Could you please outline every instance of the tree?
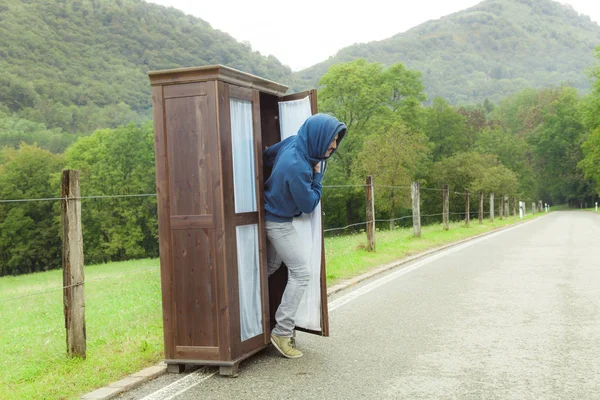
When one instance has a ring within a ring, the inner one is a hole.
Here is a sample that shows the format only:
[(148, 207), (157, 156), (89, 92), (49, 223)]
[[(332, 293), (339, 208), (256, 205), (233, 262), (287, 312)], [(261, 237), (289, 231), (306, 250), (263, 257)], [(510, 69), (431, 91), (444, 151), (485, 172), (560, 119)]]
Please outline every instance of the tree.
[[(114, 129), (99, 130), (90, 136), (81, 138), (67, 150), (66, 156), (68, 168), (81, 170), (81, 192), (83, 196), (155, 194), (155, 174), (152, 123), (147, 123), (140, 126), (132, 124)], [(95, 199), (87, 200), (82, 205), (82, 215), (85, 245), (84, 249), (86, 258), (89, 262), (101, 262), (146, 257), (154, 257), (158, 255), (156, 197), (142, 197), (138, 198)]]
[(342, 146), (336, 151), (334, 158), (341, 166), (346, 179), (352, 178), (353, 163), (365, 137), (368, 133), (368, 123), (383, 112), (388, 88), (385, 84), (382, 65), (377, 63), (370, 63), (362, 58), (351, 63), (339, 64), (332, 66), (319, 82), (322, 87), (319, 91), (319, 109), (334, 116), (339, 120), (345, 123), (348, 128), (348, 132)]
[(474, 183), (484, 175), (491, 168), (500, 164), (496, 156), (474, 152), (460, 153), (442, 160), (435, 163), (432, 172), (433, 176), (429, 179), (438, 187), (444, 184), (448, 184), (453, 190), (463, 191), (467, 189), (479, 189), (474, 187)]
[[(582, 157), (577, 166), (583, 171), (585, 178), (595, 183), (595, 192), (600, 195), (600, 65), (596, 65), (591, 71), (591, 75), (594, 80), (592, 91), (585, 99), (582, 105), (582, 116), (583, 122), (591, 132), (581, 145)], [(596, 50), (596, 58), (600, 61), (600, 46)]]
[(542, 123), (528, 136), (527, 140), (532, 149), (537, 172), (537, 178), (540, 189), (537, 193), (547, 194), (555, 205), (573, 201), (583, 201), (591, 197), (591, 187), (577, 166), (582, 157), (581, 148), (585, 135), (585, 131), (580, 113), (580, 100), (575, 88), (562, 88), (558, 97), (542, 112)]
[[(600, 64), (596, 64), (590, 71), (590, 78), (594, 81), (589, 95), (584, 100), (582, 104), (582, 115), (585, 126), (591, 131), (593, 131), (600, 126)], [(600, 46), (595, 49), (595, 55), (597, 62), (600, 61)]]
[(429, 139), (432, 147), (433, 160), (437, 161), (468, 149), (468, 139), (466, 132), (465, 117), (460, 114), (443, 99), (438, 97), (434, 99), (431, 107), (427, 109), (425, 120), (425, 133)]
[[(329, 163), (327, 184), (362, 184), (365, 176), (358, 172), (358, 154), (361, 150), (366, 137), (387, 132), (394, 124), (399, 123), (408, 127), (417, 135), (421, 122), (421, 101), (425, 99), (419, 72), (407, 70), (402, 64), (396, 64), (385, 71), (381, 64), (368, 62), (362, 58), (352, 62), (332, 66), (320, 81), (319, 100), (319, 109), (334, 116), (348, 125), (348, 132), (342, 144)], [(343, 205), (335, 201), (339, 196), (325, 192), (326, 215), (339, 214), (339, 208), (345, 208), (346, 223), (350, 224), (359, 217), (364, 207), (356, 207), (364, 203), (364, 196), (361, 189), (347, 191)]]
[(486, 193), (494, 193), (498, 195), (513, 195), (517, 193), (518, 185), (518, 179), (515, 173), (502, 165), (497, 165), (486, 169), (481, 177), (477, 178), (473, 183), (473, 187), (475, 191), (482, 191)]
[[(410, 186), (416, 175), (418, 168), (428, 154), (428, 149), (425, 136), (410, 133), (408, 128), (397, 122), (384, 133), (367, 137), (362, 150), (358, 157), (361, 161), (364, 175), (372, 175), (377, 189), (375, 191), (377, 210), (389, 212), (391, 221), (390, 226), (393, 230), (397, 206), (409, 207), (410, 193)], [(404, 186), (404, 189), (397, 186)]]
[[(465, 210), (463, 197), (462, 193), (468, 190), (473, 194), (480, 189), (476, 182), (484, 176), (489, 169), (499, 164), (498, 160), (495, 156), (487, 154), (482, 154), (475, 152), (463, 152), (434, 163), (429, 180), (433, 184), (435, 188), (441, 188), (443, 184), (448, 184), (450, 189), (450, 193), (461, 193), (458, 197), (454, 197), (455, 201), (450, 201), (450, 208), (452, 212), (461, 213)], [(439, 211), (441, 202), (439, 192), (425, 193), (423, 197), (424, 201), (424, 208), (429, 212)]]
[(399, 121), (407, 127), (410, 132), (418, 134), (422, 132), (423, 126), (423, 114), (424, 110), (422, 104), (427, 98), (425, 94), (420, 71), (407, 70), (402, 63), (398, 63), (385, 70), (383, 78), (385, 83), (388, 87), (387, 92), (388, 99), (388, 107), (383, 110), (389, 112), (391, 121)]
[[(60, 210), (60, 201), (36, 201), (0, 204), (0, 275), (12, 274), (16, 275), (61, 267)], [(60, 197), (60, 172), (64, 165), (64, 158), (60, 155), (55, 155), (34, 145), (22, 144), (19, 149), (5, 148), (0, 151), (2, 163), (0, 167), (0, 199), (40, 199)]]
[(600, 196), (600, 127), (593, 132), (581, 146), (583, 154), (582, 160), (578, 163), (578, 167), (584, 172), (585, 178), (595, 182), (595, 190)]

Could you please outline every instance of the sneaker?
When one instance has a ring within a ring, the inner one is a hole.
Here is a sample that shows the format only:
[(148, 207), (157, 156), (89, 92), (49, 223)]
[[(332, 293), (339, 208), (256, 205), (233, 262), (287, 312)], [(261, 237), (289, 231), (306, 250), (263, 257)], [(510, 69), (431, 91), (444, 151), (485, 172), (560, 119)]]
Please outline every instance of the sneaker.
[(295, 348), (295, 342), (294, 338), (290, 337), (284, 337), (276, 335), (271, 332), (271, 342), (274, 346), (284, 357), (291, 358), (299, 358), (303, 356), (303, 353)]

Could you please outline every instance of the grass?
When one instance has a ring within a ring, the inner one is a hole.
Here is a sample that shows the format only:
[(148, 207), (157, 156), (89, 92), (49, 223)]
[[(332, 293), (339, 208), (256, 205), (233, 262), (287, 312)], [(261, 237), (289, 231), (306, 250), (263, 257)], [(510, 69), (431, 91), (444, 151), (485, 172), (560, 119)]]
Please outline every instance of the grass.
[[(0, 399), (71, 399), (154, 364), (163, 358), (163, 346), (159, 262), (155, 259), (86, 266), (86, 303), (87, 359), (66, 359), (65, 354), (65, 336), (62, 297), (62, 271), (58, 270), (15, 277), (0, 277), (0, 351), (1, 357)], [(357, 275), (373, 267), (435, 247), (514, 223), (518, 221), (513, 217), (491, 223), (487, 220), (481, 225), (475, 220), (468, 229), (463, 223), (452, 223), (449, 231), (444, 231), (440, 225), (422, 227), (422, 238), (412, 238), (412, 229), (398, 229), (394, 231), (380, 231), (376, 233), (377, 252), (365, 251), (366, 239), (364, 234), (326, 238), (326, 254), (329, 285)]]
[[(159, 264), (158, 260), (139, 260), (86, 267), (86, 309), (87, 359), (67, 359), (62, 298), (62, 271), (58, 270), (15, 277), (0, 278), (0, 318), (2, 322), (0, 329), (1, 378), (0, 399), (60, 399), (77, 398), (88, 391), (119, 379), (146, 366), (154, 364), (163, 357), (162, 323), (161, 310)], [(60, 288), (43, 294), (14, 298), (56, 288)], [(8, 298), (13, 300), (1, 301)]]

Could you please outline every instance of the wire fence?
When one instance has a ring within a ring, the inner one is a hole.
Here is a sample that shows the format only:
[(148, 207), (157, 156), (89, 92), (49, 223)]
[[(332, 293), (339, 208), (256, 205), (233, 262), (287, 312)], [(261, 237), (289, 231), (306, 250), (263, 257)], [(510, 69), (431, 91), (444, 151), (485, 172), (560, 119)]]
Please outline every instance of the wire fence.
[(70, 197), (41, 198), (27, 199), (16, 199), (0, 200), (0, 204), (16, 203), (31, 202), (59, 201), (66, 200), (74, 200), (97, 199), (105, 199), (112, 198), (110, 199), (121, 198), (126, 198), (149, 197), (155, 197), (158, 195), (155, 193), (153, 194), (142, 194), (120, 195), (102, 195), (92, 196)]
[[(403, 227), (408, 227), (407, 223), (414, 219), (413, 210), (409, 208), (405, 208), (403, 213), (407, 215), (394, 216), (379, 212), (379, 216), (375, 216), (375, 210), (373, 214), (373, 218), (365, 221), (353, 222), (337, 227), (327, 227), (322, 231), (327, 234), (332, 233), (340, 234), (345, 231), (352, 230), (356, 232), (364, 231), (369, 224), (389, 224), (393, 230), (396, 222), (403, 222)], [(73, 197), (60, 197), (13, 199), (0, 199), (0, 204), (10, 204), (72, 200), (117, 199), (157, 197), (157, 193), (142, 193), (140, 194), (121, 194), (93, 195)], [(461, 211), (452, 210), (447, 212), (448, 219), (457, 220), (465, 220), (468, 213), (470, 219), (477, 220), (480, 213), (484, 217), (491, 216), (490, 210), (472, 210), (473, 207), (479, 208), (479, 198), (471, 202), (470, 211), (465, 210)], [(412, 191), (412, 186), (397, 185), (337, 184), (335, 185), (323, 185), (324, 190), (330, 190), (356, 188), (366, 189), (370, 186), (375, 189), (390, 189)], [(64, 286), (38, 292), (3, 298), (0, 298), (1, 303), (25, 297), (29, 297), (67, 289), (82, 285), (84, 283), (76, 283), (71, 285)], [(441, 223), (445, 212), (434, 213), (419, 214), (420, 221), (425, 225), (433, 223)], [(467, 192), (449, 191), (448, 194), (454, 196), (452, 203), (459, 203), (460, 207), (465, 207)], [(87, 283), (93, 282), (125, 274), (131, 274), (158, 268), (154, 267), (140, 269), (88, 280)], [(443, 194), (445, 189), (420, 187), (419, 191)], [(434, 204), (438, 204), (441, 209), (442, 197), (430, 197), (426, 200)], [(484, 200), (484, 209), (488, 204)], [(495, 215), (499, 216), (497, 209)]]
[[(95, 195), (75, 197), (60, 197), (42, 198), (20, 199), (0, 199), (0, 204), (39, 202), (73, 200), (104, 199), (142, 198), (145, 197), (157, 197), (157, 193), (144, 193), (142, 194), (126, 194), (104, 195)], [(343, 226), (324, 229), (324, 233), (340, 231), (365, 225), (373, 221), (363, 221), (361, 222), (353, 223)], [(354, 188), (368, 188), (367, 184), (347, 184), (343, 185), (323, 185), (323, 189)], [(412, 214), (400, 217), (385, 219), (376, 219), (373, 222), (380, 223), (400, 221), (413, 218)], [(411, 186), (395, 185), (382, 185), (374, 184), (372, 188), (397, 189), (411, 190)], [(445, 189), (421, 187), (418, 190), (443, 193)], [(421, 217), (426, 218), (439, 217), (444, 215), (442, 212), (435, 214), (422, 214)], [(456, 196), (466, 196), (468, 192), (460, 192), (454, 191), (449, 193)], [(466, 212), (450, 212), (449, 215), (466, 215)], [(490, 216), (490, 213), (485, 214)]]

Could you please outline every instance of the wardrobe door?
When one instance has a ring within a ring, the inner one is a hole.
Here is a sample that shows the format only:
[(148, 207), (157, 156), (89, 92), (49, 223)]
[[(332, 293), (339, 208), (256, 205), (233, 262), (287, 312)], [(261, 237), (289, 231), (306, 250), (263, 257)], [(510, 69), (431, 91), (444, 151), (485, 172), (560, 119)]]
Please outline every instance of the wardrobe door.
[(163, 287), (163, 313), (166, 359), (189, 359), (218, 360), (220, 356), (220, 331), (218, 323), (218, 281), (216, 264), (217, 254), (216, 238), (219, 234), (215, 220), (220, 207), (217, 195), (220, 191), (219, 182), (215, 178), (219, 163), (218, 158), (216, 112), (216, 98), (213, 83), (200, 82), (153, 87), (153, 102), (155, 117), (155, 139), (157, 162), (157, 180), (162, 283)]
[[(232, 329), (233, 357), (236, 358), (263, 346), (269, 342), (266, 264), (266, 239), (264, 229), (262, 173), (262, 163), (259, 92), (253, 89), (245, 88), (223, 83), (222, 109), (219, 111), (228, 117), (221, 129), (225, 188), (231, 188), (225, 192), (226, 210), (232, 217), (226, 217), (230, 248), (229, 261), (231, 268), (230, 282), (236, 282), (230, 286), (231, 299), (230, 303), (230, 318)], [(231, 168), (226, 168), (230, 162)]]
[[(326, 268), (325, 264), (321, 204), (319, 203), (312, 214), (304, 214), (294, 219), (293, 224), (298, 233), (306, 244), (306, 250), (310, 257), (311, 280), (296, 315), (296, 325), (297, 329), (324, 336), (329, 336), (326, 276)], [(278, 104), (281, 140), (296, 134), (298, 130), (306, 119), (317, 112), (316, 89), (291, 95), (280, 97)]]

